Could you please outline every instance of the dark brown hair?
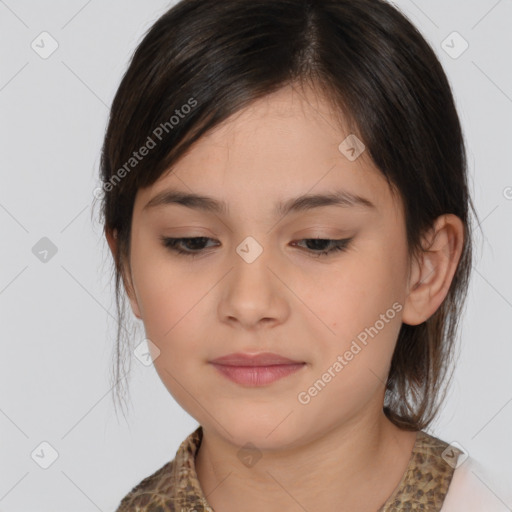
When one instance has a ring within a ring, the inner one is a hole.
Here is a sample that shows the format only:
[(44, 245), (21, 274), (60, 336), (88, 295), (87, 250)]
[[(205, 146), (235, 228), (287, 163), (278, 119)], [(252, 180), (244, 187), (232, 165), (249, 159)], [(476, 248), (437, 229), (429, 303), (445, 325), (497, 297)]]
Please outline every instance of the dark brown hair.
[[(411, 22), (395, 7), (382, 0), (183, 0), (170, 9), (153, 24), (137, 47), (113, 101), (101, 155), (101, 178), (103, 183), (102, 214), (105, 232), (116, 233), (118, 246), (115, 262), (116, 301), (118, 317), (115, 387), (121, 399), (121, 370), (130, 343), (122, 341), (122, 333), (130, 334), (124, 323), (125, 298), (120, 289), (129, 269), (131, 221), (137, 189), (151, 185), (175, 164), (203, 134), (256, 100), (289, 85), (303, 87), (308, 84), (325, 96), (344, 124), (365, 143), (366, 151), (393, 191), (398, 191), (404, 206), (409, 256), (421, 253), (421, 238), (440, 215), (450, 213), (459, 216), (465, 227), (463, 251), (445, 301), (429, 319), (417, 326), (402, 324), (387, 381), (384, 411), (391, 421), (403, 429), (416, 430), (426, 428), (436, 416), (446, 391), (453, 355), (453, 348), (470, 276), (472, 256), (470, 207), (476, 215), (468, 189), (464, 140), (449, 82), (434, 52)], [(144, 146), (152, 148), (143, 157), (135, 159), (133, 152)]]

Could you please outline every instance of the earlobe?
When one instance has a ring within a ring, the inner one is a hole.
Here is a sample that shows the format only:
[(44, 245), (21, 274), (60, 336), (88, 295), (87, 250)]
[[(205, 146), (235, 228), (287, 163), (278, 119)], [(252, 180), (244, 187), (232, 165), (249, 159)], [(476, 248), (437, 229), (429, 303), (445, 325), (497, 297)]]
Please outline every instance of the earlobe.
[(108, 244), (111, 252), (114, 258), (114, 260), (116, 259), (117, 247), (117, 231), (115, 230), (111, 231), (105, 227), (104, 232)]
[(134, 314), (138, 319), (142, 320), (142, 315), (141, 315), (139, 307), (135, 297), (134, 294), (130, 293), (131, 294), (128, 294), (132, 310)]
[(412, 264), (408, 287), (409, 291), (405, 301), (402, 322), (411, 325), (417, 325), (425, 321), (432, 316), (442, 303), (448, 292), (462, 253), (464, 232), (464, 227), (461, 219), (451, 213), (439, 217), (423, 241), (424, 250)]
[(123, 280), (126, 291), (130, 302), (131, 308), (134, 314), (138, 319), (142, 319), (142, 318), (134, 289), (132, 285), (131, 280), (123, 275)]
[[(130, 278), (125, 276), (124, 270), (121, 270), (122, 277), (124, 286), (129, 299), (132, 310), (134, 314), (138, 319), (142, 319), (142, 318), (136, 297)], [(117, 249), (117, 231), (115, 230), (112, 231), (105, 229), (105, 234), (108, 244), (113, 256), (115, 262), (116, 261)]]

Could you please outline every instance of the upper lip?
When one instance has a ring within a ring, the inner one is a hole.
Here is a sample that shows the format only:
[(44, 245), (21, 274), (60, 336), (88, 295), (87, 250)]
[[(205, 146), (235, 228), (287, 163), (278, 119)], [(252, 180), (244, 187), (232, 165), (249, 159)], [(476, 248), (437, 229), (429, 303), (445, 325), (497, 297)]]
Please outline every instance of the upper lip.
[(274, 365), (297, 364), (303, 363), (302, 361), (298, 361), (287, 358), (274, 353), (265, 352), (265, 353), (252, 354), (248, 353), (233, 353), (215, 359), (210, 362), (213, 363), (229, 366), (267, 366)]

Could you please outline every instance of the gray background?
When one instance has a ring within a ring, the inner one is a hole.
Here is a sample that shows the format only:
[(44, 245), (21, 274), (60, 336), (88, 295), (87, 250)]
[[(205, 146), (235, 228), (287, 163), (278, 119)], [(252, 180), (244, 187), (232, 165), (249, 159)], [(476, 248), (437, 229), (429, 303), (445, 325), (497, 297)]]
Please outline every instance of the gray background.
[[(161, 383), (153, 367), (133, 361), (130, 386), (133, 408), (128, 424), (116, 418), (111, 400), (109, 371), (115, 332), (113, 292), (110, 280), (110, 259), (93, 204), (93, 191), (98, 185), (99, 155), (109, 107), (132, 52), (146, 30), (172, 3), (160, 0), (60, 1), (0, 0), (0, 175), (0, 312), (0, 511), (112, 511), (131, 487), (173, 458), (180, 443), (198, 424), (177, 405)], [(421, 31), (437, 53), (452, 83), (467, 141), (472, 190), (482, 223), (483, 237), (476, 231), (475, 265), (466, 314), (462, 320), (460, 360), (446, 405), (431, 432), (449, 442), (457, 441), (478, 461), (505, 481), (512, 482), (512, 384), (511, 359), (512, 278), (511, 261), (512, 178), (510, 157), (512, 98), (511, 49), (512, 0), (410, 1), (395, 2)], [(30, 47), (43, 31), (48, 31), (60, 46), (45, 60)], [(58, 249), (43, 262), (34, 253), (44, 236)], [(449, 35), (456, 31), (470, 44), (466, 52), (454, 59), (443, 48), (443, 41), (458, 53), (462, 42)], [(50, 462), (51, 450), (41, 442), (47, 441), (59, 456), (46, 470), (38, 464)], [(481, 484), (500, 496), (497, 485), (482, 477)]]

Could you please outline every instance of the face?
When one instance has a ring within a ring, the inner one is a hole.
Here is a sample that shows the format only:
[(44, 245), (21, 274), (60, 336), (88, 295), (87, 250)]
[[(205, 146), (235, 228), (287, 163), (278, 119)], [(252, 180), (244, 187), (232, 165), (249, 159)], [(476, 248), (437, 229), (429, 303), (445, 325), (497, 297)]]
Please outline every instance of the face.
[[(312, 91), (300, 93), (288, 87), (251, 105), (202, 138), (171, 170), (152, 186), (138, 191), (134, 207), (130, 258), (133, 312), (143, 321), (158, 375), (177, 402), (205, 428), (240, 446), (249, 440), (258, 447), (269, 449), (306, 443), (335, 427), (381, 416), (384, 387), (401, 322), (401, 311), (407, 292), (408, 261), (403, 211), (365, 151), (356, 160), (342, 143), (349, 134), (338, 127), (330, 106)], [(231, 381), (211, 361), (227, 354), (271, 352), (303, 364), (297, 370), (273, 382), (255, 386)], [(304, 200), (294, 208), (277, 210), (277, 205), (290, 205), (298, 196), (346, 193), (363, 198), (370, 204)], [(156, 198), (169, 191), (208, 196), (225, 207), (215, 210), (198, 201), (185, 204)], [(190, 239), (166, 243), (164, 239)]]

